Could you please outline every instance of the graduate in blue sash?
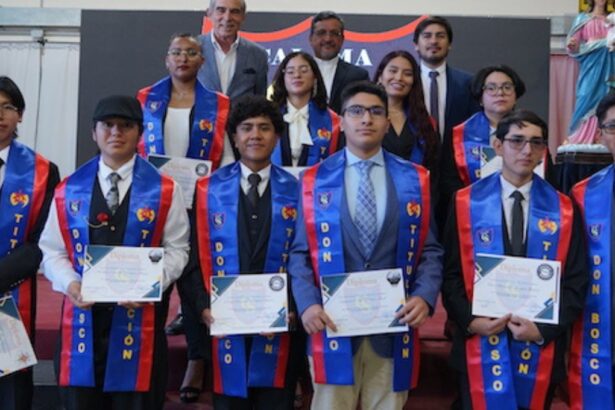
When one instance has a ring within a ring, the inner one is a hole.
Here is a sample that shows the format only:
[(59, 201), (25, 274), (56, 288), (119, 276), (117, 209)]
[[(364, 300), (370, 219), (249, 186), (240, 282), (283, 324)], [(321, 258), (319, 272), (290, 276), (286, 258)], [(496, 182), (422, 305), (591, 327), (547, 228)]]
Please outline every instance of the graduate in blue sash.
[[(42, 256), (38, 243), (48, 212), (55, 186), (59, 181), (59, 174), (56, 165), (17, 141), (17, 125), (21, 122), (25, 108), (25, 102), (22, 94), (17, 85), (8, 77), (0, 76), (0, 236), (2, 240), (0, 247), (0, 295), (11, 294), (17, 306), (26, 330), (34, 346), (36, 303), (36, 276)], [(33, 395), (32, 368), (0, 378), (0, 410), (30, 409)]]
[[(190, 301), (208, 326), (216, 319), (210, 309), (210, 280), (213, 275), (234, 275), (285, 272), (297, 214), (297, 181), (293, 176), (271, 162), (271, 154), (278, 140), (277, 136), (284, 126), (282, 117), (276, 105), (261, 96), (242, 96), (235, 101), (229, 119), (228, 130), (240, 155), (240, 160), (234, 164), (223, 167), (208, 177), (200, 179), (197, 183), (192, 228), (192, 249), (185, 282), (192, 281)], [(212, 337), (212, 353), (214, 400), (214, 409), (292, 409), (298, 368), (305, 346), (298, 343), (294, 332), (271, 335)], [(289, 304), (292, 312), (292, 299)]]
[[(360, 399), (361, 409), (402, 409), (410, 388), (416, 385), (418, 374), (418, 328), (433, 310), (441, 283), (443, 251), (431, 229), (429, 177), (427, 169), (383, 151), (381, 144), (389, 124), (386, 94), (382, 87), (369, 82), (357, 82), (347, 86), (342, 95), (342, 127), (346, 137), (346, 148), (305, 171), (301, 180), (297, 234), (291, 250), (289, 270), (292, 276), (292, 291), (305, 329), (310, 336), (308, 353), (314, 386), (313, 409), (355, 409)], [(322, 308), (320, 275), (381, 269), (402, 268), (407, 299), (398, 312), (397, 318), (410, 326), (409, 332), (363, 337), (327, 337), (325, 327), (336, 332), (336, 326)]]
[[(596, 408), (613, 409), (614, 395), (615, 354), (614, 353), (613, 332), (615, 328), (615, 316), (613, 312), (613, 258), (614, 230), (613, 226), (614, 194), (614, 165), (611, 165), (579, 183), (572, 189), (572, 195), (583, 215), (585, 240), (588, 246), (587, 268), (590, 273), (590, 280), (583, 314), (574, 325), (569, 364), (569, 385), (571, 409), (575, 410)], [(596, 109), (596, 115), (601, 133), (601, 141), (609, 150), (615, 159), (615, 94), (609, 94), (601, 100)]]
[[(538, 116), (528, 111), (514, 111), (499, 121), (493, 144), (497, 154), (503, 158), (502, 173), (495, 173), (457, 192), (452, 203), (445, 233), (445, 270), (442, 291), (444, 304), (449, 316), (455, 323), (451, 361), (453, 367), (459, 372), (461, 404), (464, 409), (549, 409), (555, 386), (565, 379), (564, 355), (567, 332), (582, 310), (588, 278), (585, 266), (585, 247), (580, 234), (580, 219), (569, 198), (553, 189), (548, 183), (534, 174), (533, 170), (543, 156), (547, 143), (547, 126)], [(561, 264), (559, 325), (537, 324), (526, 318), (508, 314), (500, 318), (476, 317), (472, 315), (472, 297), (474, 286), (474, 258), (477, 253), (517, 256), (539, 259), (559, 260)]]
[[(43, 263), (45, 274), (52, 283), (53, 289), (64, 294), (59, 351), (56, 357), (56, 370), (62, 403), (65, 409), (162, 409), (165, 397), (167, 373), (167, 351), (164, 324), (168, 307), (169, 287), (180, 275), (188, 259), (189, 222), (180, 188), (171, 178), (162, 175), (151, 165), (135, 153), (143, 122), (142, 112), (136, 97), (112, 96), (100, 100), (94, 111), (92, 137), (101, 153), (80, 167), (57, 187), (40, 243), (44, 254)], [(84, 261), (84, 248), (89, 244), (119, 246), (158, 246), (164, 248), (164, 264), (161, 285), (164, 294), (162, 302), (144, 304), (128, 301), (115, 304), (95, 304), (83, 300), (81, 293), (81, 278)]]

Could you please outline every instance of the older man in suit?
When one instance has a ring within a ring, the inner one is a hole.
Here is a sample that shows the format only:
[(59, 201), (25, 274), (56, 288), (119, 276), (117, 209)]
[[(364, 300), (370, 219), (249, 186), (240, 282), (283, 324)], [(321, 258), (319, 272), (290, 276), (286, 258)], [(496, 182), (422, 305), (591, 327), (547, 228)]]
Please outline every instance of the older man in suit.
[[(429, 173), (423, 168), (385, 152), (380, 146), (389, 125), (386, 94), (382, 88), (370, 82), (357, 82), (347, 87), (342, 94), (342, 125), (347, 137), (346, 148), (306, 171), (302, 176), (296, 237), (291, 249), (289, 268), (292, 278), (293, 294), (304, 326), (310, 337), (309, 350), (311, 371), (315, 390), (312, 407), (320, 409), (356, 409), (360, 396), (362, 409), (402, 408), (409, 390), (417, 381), (413, 358), (418, 358), (418, 343), (414, 329), (421, 325), (433, 309), (440, 288), (443, 252), (430, 229)], [(403, 273), (407, 300), (396, 317), (411, 327), (408, 332), (394, 335), (388, 334), (366, 337), (328, 337), (325, 326), (336, 332), (335, 324), (323, 309), (318, 278), (329, 274), (401, 267)]]
[(314, 16), (312, 20), (309, 40), (313, 50), (315, 58), (324, 80), (327, 93), (329, 106), (338, 114), (341, 108), (341, 94), (346, 85), (356, 81), (365, 80), (369, 79), (368, 72), (362, 68), (346, 62), (338, 56), (344, 41), (344, 23), (340, 16), (331, 11), (322, 11)]

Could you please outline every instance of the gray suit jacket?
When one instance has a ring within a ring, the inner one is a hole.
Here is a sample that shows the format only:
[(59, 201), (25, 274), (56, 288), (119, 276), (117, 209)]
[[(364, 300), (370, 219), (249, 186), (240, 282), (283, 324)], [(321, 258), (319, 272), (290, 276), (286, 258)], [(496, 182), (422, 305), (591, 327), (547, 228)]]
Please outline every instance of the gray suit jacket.
[[(267, 53), (261, 46), (240, 37), (237, 49), (237, 56), (235, 72), (230, 84), (226, 93), (231, 100), (242, 95), (249, 94), (265, 95), (267, 87), (267, 76), (268, 68)], [(215, 56), (215, 51), (211, 39), (211, 34), (208, 34), (199, 36), (202, 46), (202, 51), (205, 61), (198, 74), (198, 79), (209, 89), (222, 92)]]

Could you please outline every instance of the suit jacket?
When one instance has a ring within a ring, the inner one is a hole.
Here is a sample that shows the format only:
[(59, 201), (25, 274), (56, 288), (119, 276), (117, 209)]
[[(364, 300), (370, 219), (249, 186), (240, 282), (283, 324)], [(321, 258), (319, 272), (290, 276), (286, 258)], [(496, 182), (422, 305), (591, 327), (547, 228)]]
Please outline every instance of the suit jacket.
[[(232, 100), (245, 94), (249, 94), (266, 95), (268, 64), (266, 51), (259, 45), (243, 38), (239, 37), (239, 42), (237, 48), (237, 55), (235, 71), (230, 83), (226, 94)], [(199, 36), (202, 46), (202, 51), (205, 61), (198, 74), (198, 78), (206, 88), (217, 91), (222, 92), (216, 61), (214, 47), (211, 41), (211, 33)]]
[[(567, 332), (582, 311), (588, 282), (587, 270), (585, 266), (586, 256), (586, 250), (582, 235), (575, 234), (583, 231), (580, 215), (575, 206), (571, 239), (562, 278), (559, 325), (536, 324), (546, 344), (555, 341), (555, 356), (551, 379), (553, 384), (563, 380), (566, 375), (564, 360), (564, 354), (566, 347)], [(460, 248), (455, 207), (455, 201), (453, 197), (445, 230), (445, 256), (444, 279), (442, 288), (443, 302), (450, 318), (456, 325), (453, 337), (453, 345), (451, 353), (451, 365), (458, 371), (467, 373), (465, 346), (465, 339), (471, 335), (466, 331), (470, 323), (475, 317), (471, 314), (471, 304), (466, 295), (461, 269)], [(505, 253), (509, 254), (511, 249), (505, 227), (504, 229), (505, 237), (504, 243)]]
[(339, 114), (341, 110), (341, 94), (344, 88), (350, 83), (363, 80), (369, 80), (369, 74), (365, 69), (346, 62), (340, 58), (338, 62), (331, 89), (331, 94), (329, 97), (329, 105), (333, 111)]
[[(344, 195), (340, 214), (345, 268), (347, 272), (392, 268), (397, 266), (396, 261), (397, 240), (390, 240), (397, 237), (400, 210), (398, 209), (396, 193), (391, 177), (387, 172), (387, 205), (384, 221), (372, 254), (367, 256), (363, 255), (362, 247), (358, 239), (358, 234), (349, 212)], [(320, 289), (314, 284), (313, 270), (308, 247), (302, 202), (300, 197), (295, 239), (291, 247), (288, 269), (292, 277), (292, 291), (300, 315), (312, 304), (322, 304)], [(440, 289), (443, 251), (431, 228), (426, 239), (416, 273), (415, 283), (410, 293), (414, 296), (421, 296), (433, 309)], [(374, 351), (384, 357), (392, 357), (393, 337), (389, 334), (369, 337)], [(340, 161), (345, 162), (345, 154), (339, 153), (322, 161), (321, 166), (328, 167), (341, 166)], [(357, 337), (352, 339), (353, 351), (357, 348), (361, 338)]]

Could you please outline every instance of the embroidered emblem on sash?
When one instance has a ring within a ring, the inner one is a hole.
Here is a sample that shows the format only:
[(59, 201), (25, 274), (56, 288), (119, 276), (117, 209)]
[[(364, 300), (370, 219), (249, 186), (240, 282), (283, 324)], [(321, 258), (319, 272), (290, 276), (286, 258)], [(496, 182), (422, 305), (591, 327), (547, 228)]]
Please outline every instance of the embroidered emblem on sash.
[(287, 220), (292, 217), (292, 220), (296, 220), (297, 216), (297, 212), (296, 208), (287, 205), (287, 206), (282, 207), (281, 213), (283, 218)]
[(319, 138), (327, 139), (328, 141), (331, 137), (331, 132), (327, 129), (323, 127), (323, 128), (318, 129), (317, 134)]
[(421, 213), (421, 204), (413, 201), (409, 201), (411, 202), (408, 202), (406, 207), (408, 215), (411, 216), (415, 216), (420, 217)]
[(14, 206), (21, 205), (22, 208), (25, 208), (29, 203), (29, 195), (25, 193), (18, 191), (19, 192), (15, 192), (11, 193), (10, 198), (10, 204)]
[(541, 233), (547, 233), (554, 234), (557, 232), (558, 228), (558, 224), (554, 221), (550, 220), (547, 218), (543, 219), (539, 219), (538, 222), (538, 227)]
[(324, 192), (326, 193), (322, 193), (318, 194), (318, 202), (321, 208), (326, 210), (329, 206), (331, 202), (332, 193), (330, 192)]
[(212, 122), (206, 119), (203, 119), (199, 121), (199, 126), (200, 130), (204, 131), (207, 130), (208, 132), (212, 132), (213, 130), (213, 126)]
[(147, 207), (143, 208), (139, 208), (136, 212), (137, 219), (141, 222), (148, 220), (150, 224), (154, 221), (155, 217), (155, 211), (150, 208)]

